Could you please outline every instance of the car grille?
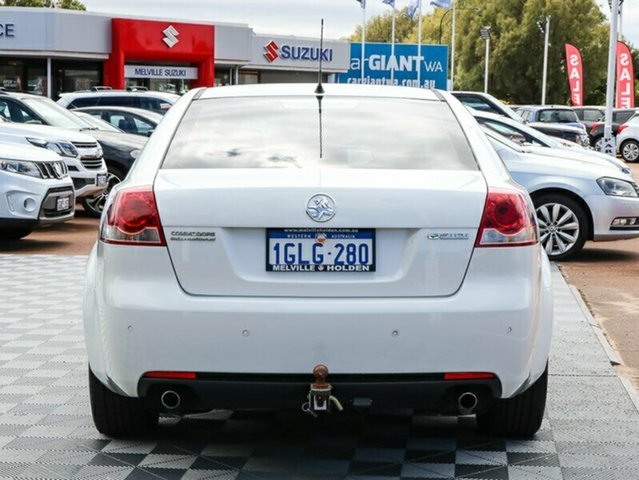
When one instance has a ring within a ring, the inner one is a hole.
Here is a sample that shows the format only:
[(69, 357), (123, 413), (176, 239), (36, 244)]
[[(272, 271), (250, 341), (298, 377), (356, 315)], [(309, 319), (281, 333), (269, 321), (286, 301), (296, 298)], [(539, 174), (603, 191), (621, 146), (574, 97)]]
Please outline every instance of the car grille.
[(88, 169), (99, 169), (103, 166), (103, 162), (101, 158), (95, 159), (88, 159), (82, 158), (81, 161), (84, 167)]
[(68, 175), (68, 170), (64, 162), (37, 162), (36, 165), (43, 179), (58, 179), (63, 178)]
[(95, 142), (72, 142), (72, 143), (76, 148), (81, 149), (93, 149), (98, 147), (98, 144)]

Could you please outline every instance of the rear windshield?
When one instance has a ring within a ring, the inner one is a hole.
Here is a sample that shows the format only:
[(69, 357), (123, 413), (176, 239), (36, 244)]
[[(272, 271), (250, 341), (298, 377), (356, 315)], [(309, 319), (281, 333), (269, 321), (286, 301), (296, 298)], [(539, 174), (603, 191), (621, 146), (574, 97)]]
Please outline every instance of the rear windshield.
[(311, 97), (260, 97), (209, 99), (194, 101), (185, 115), (176, 133), (162, 168), (334, 168), (478, 170), (477, 164), (459, 124), (446, 103), (433, 101), (387, 98), (355, 97), (325, 97), (321, 102), (321, 119), (318, 99)]
[(539, 122), (560, 123), (578, 123), (579, 120), (575, 112), (571, 110), (555, 109), (553, 110), (549, 109), (539, 111)]

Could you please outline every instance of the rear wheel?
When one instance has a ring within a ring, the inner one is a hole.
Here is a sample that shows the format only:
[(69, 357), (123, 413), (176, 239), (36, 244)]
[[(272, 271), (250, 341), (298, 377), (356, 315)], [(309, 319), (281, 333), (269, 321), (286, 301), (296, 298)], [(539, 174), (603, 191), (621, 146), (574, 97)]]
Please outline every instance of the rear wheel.
[(622, 156), (625, 161), (630, 163), (635, 162), (639, 160), (639, 143), (635, 140), (626, 140), (621, 146), (620, 150)]
[(89, 377), (90, 399), (92, 414), (95, 426), (99, 432), (112, 437), (125, 437), (140, 436), (153, 430), (157, 425), (159, 417), (158, 413), (149, 411), (143, 407), (142, 403), (136, 398), (127, 397), (114, 393), (102, 384), (89, 368)]
[(119, 169), (112, 167), (108, 167), (107, 188), (99, 194), (92, 197), (86, 197), (82, 198), (81, 203), (86, 212), (93, 217), (98, 218), (100, 217), (112, 188), (121, 182), (126, 177)]
[(510, 399), (500, 400), (493, 409), (485, 413), (477, 414), (477, 422), (480, 430), (491, 435), (509, 437), (530, 438), (538, 431), (542, 423), (546, 402), (548, 369), (546, 369), (541, 377), (530, 387), (524, 392)]
[(13, 228), (9, 229), (0, 229), (0, 241), (16, 241), (21, 239), (29, 235), (33, 230), (30, 228)]
[(595, 139), (593, 139), (593, 141), (592, 145), (595, 150), (599, 152), (603, 151), (603, 147), (604, 145), (603, 140), (603, 136), (600, 136)]
[(533, 198), (540, 231), (540, 240), (550, 260), (564, 260), (577, 254), (583, 247), (587, 238), (588, 224), (587, 215), (583, 207), (570, 197), (560, 194), (546, 194)]

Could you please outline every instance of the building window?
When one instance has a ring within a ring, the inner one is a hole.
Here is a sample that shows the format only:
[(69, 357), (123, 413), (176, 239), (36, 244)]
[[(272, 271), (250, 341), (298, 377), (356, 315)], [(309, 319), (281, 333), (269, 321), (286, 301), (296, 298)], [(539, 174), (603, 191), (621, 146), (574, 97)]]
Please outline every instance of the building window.
[(98, 86), (102, 84), (102, 73), (103, 67), (101, 62), (63, 61), (54, 60), (52, 64), (53, 86), (52, 95), (57, 98), (61, 93), (72, 92), (82, 90), (90, 90), (93, 86)]
[(239, 80), (239, 84), (256, 84), (260, 83), (260, 76), (259, 72), (255, 71), (246, 71), (240, 70)]
[(0, 59), (0, 86), (8, 91), (25, 92), (41, 95), (46, 95), (47, 91), (46, 82), (46, 59)]

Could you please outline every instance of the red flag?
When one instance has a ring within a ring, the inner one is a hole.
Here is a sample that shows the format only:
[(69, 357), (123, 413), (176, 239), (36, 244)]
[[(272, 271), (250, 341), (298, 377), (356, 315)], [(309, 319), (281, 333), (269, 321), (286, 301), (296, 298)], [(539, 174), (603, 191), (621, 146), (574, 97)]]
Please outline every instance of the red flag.
[(628, 46), (622, 42), (617, 42), (617, 56), (616, 60), (617, 72), (617, 83), (616, 108), (634, 108), (635, 104), (635, 99), (634, 76), (632, 56)]
[(579, 50), (574, 46), (570, 44), (565, 44), (566, 56), (566, 62), (571, 94), (571, 104), (574, 106), (583, 106), (583, 68), (581, 55)]

